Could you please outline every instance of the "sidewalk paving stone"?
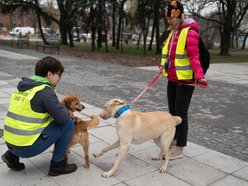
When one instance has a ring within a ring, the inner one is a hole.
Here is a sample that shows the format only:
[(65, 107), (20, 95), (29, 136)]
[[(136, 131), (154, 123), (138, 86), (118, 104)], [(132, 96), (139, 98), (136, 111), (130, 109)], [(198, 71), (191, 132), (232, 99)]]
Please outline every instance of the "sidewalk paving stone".
[(230, 174), (247, 166), (248, 166), (248, 163), (244, 163), (243, 161), (237, 159), (226, 155), (215, 151), (210, 151), (206, 153), (193, 158), (194, 159), (205, 164), (220, 170), (226, 173)]
[(189, 159), (189, 160), (181, 162), (172, 167), (173, 168), (168, 169), (168, 173), (172, 174), (172, 175), (189, 183), (195, 186), (205, 186), (217, 181), (218, 180), (224, 178), (227, 174), (219, 170), (213, 168), (207, 165), (201, 163), (195, 160), (191, 159)]
[(247, 185), (248, 183), (248, 166), (245, 167), (233, 173), (233, 175), (246, 181), (247, 181)]
[(218, 181), (214, 183), (209, 185), (210, 186), (246, 186), (248, 185), (247, 182), (244, 181), (237, 178), (233, 176), (230, 175), (226, 177), (221, 180)]
[[(71, 174), (54, 177), (49, 177), (47, 174), (52, 154), (50, 148), (41, 154), (32, 158), (22, 159), (20, 161), (25, 163), (25, 170), (18, 172), (13, 171), (8, 168), (4, 162), (0, 159), (0, 185), (23, 186), (29, 185), (44, 186), (54, 186), (58, 185), (65, 186), (69, 185), (74, 186), (141, 186), (145, 185), (154, 186), (234, 186), (248, 186), (248, 162), (242, 161), (238, 159), (196, 144), (189, 142), (184, 151), (185, 155), (182, 159), (170, 161), (167, 169), (167, 173), (162, 174), (158, 171), (164, 160), (154, 161), (150, 158), (158, 154), (159, 149), (151, 140), (140, 145), (131, 145), (129, 151), (120, 168), (116, 171), (112, 177), (108, 178), (101, 177), (102, 173), (109, 170), (113, 165), (120, 149), (115, 149), (106, 153), (100, 157), (94, 158), (91, 153), (98, 152), (105, 147), (114, 142), (117, 138), (115, 126), (115, 119), (102, 120), (97, 128), (89, 129), (90, 151), (90, 169), (84, 168), (84, 152), (80, 144), (78, 144), (72, 147), (69, 156), (69, 161), (78, 164), (78, 170)], [(19, 79), (0, 71), (0, 77), (2, 77), (0, 81), (0, 128), (3, 128), (3, 120), (7, 112), (10, 94), (14, 91)], [(239, 80), (238, 84), (246, 86), (248, 81), (246, 68), (242, 69), (242, 64), (239, 65), (225, 64), (223, 69), (223, 65), (211, 68), (209, 72), (208, 77), (217, 81), (223, 81), (223, 79), (218, 77), (219, 71), (224, 73), (226, 68), (232, 75), (227, 77), (232, 77), (231, 83), (235, 83)], [(88, 120), (90, 115), (94, 114), (98, 115), (103, 109), (87, 103), (84, 99), (82, 103), (87, 107), (80, 113), (76, 113), (76, 115)], [(2, 137), (0, 140), (0, 156), (7, 150)], [(202, 113), (211, 117), (212, 110), (206, 108), (202, 108)], [(137, 87), (142, 89), (144, 85), (137, 83)], [(230, 101), (224, 99), (217, 102), (218, 105), (221, 101)], [(238, 132), (241, 128), (232, 128)], [(202, 117), (196, 114), (191, 117)], [(26, 59), (27, 56), (22, 55), (21, 58)], [(237, 76), (244, 79), (240, 80)], [(64, 96), (60, 94), (61, 99)], [(94, 76), (92, 73), (88, 75)], [(223, 117), (220, 114), (219, 118)], [(218, 118), (212, 118), (213, 120)]]
[(156, 172), (158, 171), (155, 171), (148, 174), (138, 177), (135, 178), (131, 180), (127, 180), (126, 182), (128, 185), (141, 186), (147, 185), (152, 186), (167, 186), (165, 185), (172, 186), (192, 186), (186, 182), (175, 177), (169, 174), (160, 174)]

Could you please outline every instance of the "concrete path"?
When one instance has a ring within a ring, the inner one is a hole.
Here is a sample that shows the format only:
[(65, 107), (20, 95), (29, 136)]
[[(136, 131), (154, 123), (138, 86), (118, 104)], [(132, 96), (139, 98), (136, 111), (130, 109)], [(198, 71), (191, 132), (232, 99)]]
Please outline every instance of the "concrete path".
[[(152, 161), (151, 157), (158, 153), (159, 149), (151, 140), (141, 145), (132, 145), (126, 158), (121, 168), (110, 178), (102, 178), (101, 174), (111, 168), (115, 160), (118, 150), (111, 151), (96, 159), (90, 155), (91, 165), (91, 169), (86, 169), (83, 167), (84, 163), (84, 154), (81, 146), (74, 146), (70, 155), (70, 162), (74, 162), (78, 165), (78, 169), (75, 173), (54, 177), (47, 176), (48, 167), (52, 154), (47, 151), (38, 156), (27, 159), (20, 159), (26, 166), (26, 170), (19, 172), (15, 172), (11, 170), (0, 159), (0, 185), (44, 185), (49, 186), (60, 185), (65, 186), (70, 185), (77, 186), (113, 186), (111, 185), (122, 186), (126, 185), (135, 186), (152, 185), (156, 186), (160, 185), (183, 186), (248, 186), (248, 162), (224, 154), (196, 144), (189, 142), (185, 150), (185, 157), (181, 159), (170, 161), (167, 173), (163, 174), (159, 173), (159, 169), (163, 161)], [(244, 79), (244, 81), (239, 81), (240, 85), (244, 86), (248, 85), (247, 81), (248, 68), (247, 64), (239, 64), (235, 65), (229, 64), (222, 64), (220, 69), (220, 65), (212, 65), (207, 77), (210, 80), (236, 84), (237, 80)], [(105, 121), (101, 121), (99, 127), (89, 130), (90, 136), (90, 154), (98, 151), (109, 144), (114, 142), (116, 138), (114, 119)], [(5, 70), (0, 70), (0, 128), (3, 128), (3, 121), (8, 108), (10, 94), (16, 90), (16, 85), (19, 80), (19, 74), (15, 75), (8, 73), (10, 66)], [(83, 102), (87, 108), (77, 115), (83, 118), (88, 118), (92, 114), (99, 114), (101, 110), (100, 106), (94, 105), (87, 102)], [(6, 147), (2, 138), (0, 140), (0, 152), (1, 156), (6, 150)], [(220, 76), (219, 70), (224, 74), (229, 74), (232, 78)], [(105, 76), (100, 77), (109, 78), (105, 71)], [(76, 81), (71, 73), (72, 81)], [(106, 64), (108, 68), (113, 65)], [(38, 55), (30, 57), (39, 57), (39, 53)], [(28, 68), (30, 72), (29, 66), (21, 68)], [(95, 80), (91, 77), (93, 84)], [(64, 97), (60, 93), (59, 97)], [(5, 69), (3, 65), (1, 69)]]
[[(216, 81), (221, 82), (231, 83), (231, 84), (248, 86), (248, 63), (241, 63), (231, 64), (226, 63), (222, 64), (211, 64), (206, 76), (207, 79)], [(151, 66), (153, 67), (138, 67), (138, 68), (146, 70), (150, 70), (157, 71), (158, 69), (158, 67)]]

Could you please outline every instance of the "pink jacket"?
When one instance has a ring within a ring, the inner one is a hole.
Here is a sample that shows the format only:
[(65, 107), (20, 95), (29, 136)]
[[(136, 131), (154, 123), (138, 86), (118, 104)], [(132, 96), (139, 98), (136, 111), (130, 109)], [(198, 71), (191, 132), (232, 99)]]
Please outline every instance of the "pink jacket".
[(168, 76), (167, 77), (168, 79), (174, 81), (178, 81), (176, 74), (175, 67), (175, 61), (176, 47), (179, 36), (182, 29), (187, 27), (191, 27), (195, 29), (196, 30), (190, 29), (188, 33), (186, 41), (186, 50), (190, 61), (191, 67), (194, 73), (194, 77), (196, 80), (205, 78), (204, 77), (204, 76), (199, 59), (199, 48), (198, 50), (199, 35), (195, 30), (199, 31), (199, 27), (197, 22), (195, 22), (191, 17), (190, 19), (186, 19), (184, 20), (182, 25), (179, 27), (178, 31), (174, 37), (173, 41), (172, 46), (171, 46), (171, 42), (172, 38), (169, 42), (169, 51), (170, 49), (170, 45), (171, 47), (170, 57), (169, 59), (171, 64), (170, 68), (167, 69)]

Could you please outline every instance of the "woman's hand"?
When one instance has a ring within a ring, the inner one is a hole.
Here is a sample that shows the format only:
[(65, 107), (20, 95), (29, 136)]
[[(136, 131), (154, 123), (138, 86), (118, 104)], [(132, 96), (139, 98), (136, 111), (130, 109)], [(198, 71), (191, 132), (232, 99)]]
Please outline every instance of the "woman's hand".
[(204, 78), (205, 79), (200, 79), (196, 80), (196, 85), (200, 86), (202, 88), (207, 88), (208, 86), (208, 81)]
[(162, 72), (162, 65), (160, 65), (162, 64), (158, 65), (159, 71), (159, 73)]

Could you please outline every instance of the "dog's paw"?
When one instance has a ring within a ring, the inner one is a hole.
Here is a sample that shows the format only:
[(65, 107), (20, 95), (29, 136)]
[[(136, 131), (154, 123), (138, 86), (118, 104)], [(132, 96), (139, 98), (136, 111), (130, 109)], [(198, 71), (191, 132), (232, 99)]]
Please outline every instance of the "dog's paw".
[(89, 169), (90, 167), (90, 165), (85, 164), (84, 167), (85, 168)]
[(104, 172), (101, 176), (105, 178), (111, 177), (113, 175), (108, 172)]
[(157, 161), (161, 159), (158, 157), (152, 157), (151, 159), (155, 161)]
[(165, 173), (166, 172), (166, 168), (162, 167), (161, 167), (159, 171), (161, 172), (159, 173)]
[(100, 157), (102, 154), (103, 153), (93, 153), (92, 155), (96, 158)]

